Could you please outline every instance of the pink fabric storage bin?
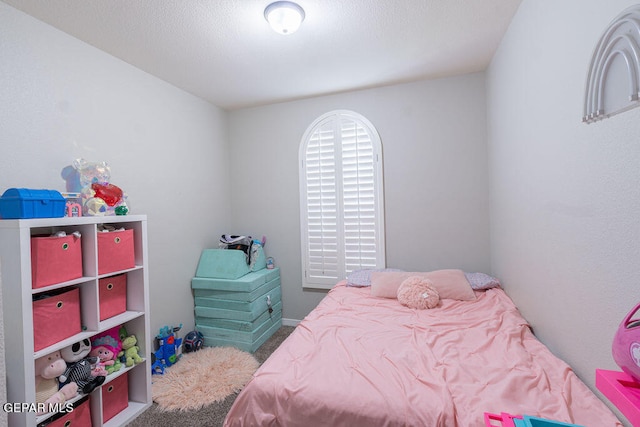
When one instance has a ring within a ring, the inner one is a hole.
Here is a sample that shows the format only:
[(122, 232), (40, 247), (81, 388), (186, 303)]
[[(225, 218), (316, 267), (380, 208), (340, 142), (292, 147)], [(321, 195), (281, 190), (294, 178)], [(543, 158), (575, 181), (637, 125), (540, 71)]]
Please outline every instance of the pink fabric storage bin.
[(33, 318), (34, 350), (38, 351), (81, 332), (80, 297), (80, 292), (78, 288), (74, 289), (33, 301)]
[(114, 231), (110, 232), (101, 232), (97, 234), (98, 254), (98, 274), (104, 274), (124, 270), (135, 267), (134, 240), (134, 232), (131, 230)]
[(127, 274), (119, 274), (121, 275), (111, 276), (99, 279), (99, 295), (100, 321), (101, 321), (122, 313), (126, 311), (127, 279)]
[(90, 403), (89, 397), (87, 399), (78, 404), (74, 404), (74, 409), (61, 417), (56, 419), (45, 426), (48, 427), (88, 427), (92, 426)]
[(128, 374), (125, 373), (107, 384), (102, 386), (102, 398), (103, 422), (106, 422), (128, 407)]
[(31, 237), (31, 256), (32, 288), (38, 288), (79, 278), (83, 276), (82, 258), (81, 239), (73, 235), (69, 235), (64, 237)]

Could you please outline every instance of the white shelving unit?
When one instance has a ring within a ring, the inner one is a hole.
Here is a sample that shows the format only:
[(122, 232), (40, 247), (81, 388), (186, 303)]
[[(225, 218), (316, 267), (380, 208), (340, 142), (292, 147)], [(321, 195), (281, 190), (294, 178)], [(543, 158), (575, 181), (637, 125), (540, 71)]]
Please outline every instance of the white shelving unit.
[[(4, 322), (7, 382), (7, 402), (12, 403), (35, 403), (35, 359), (124, 323), (129, 334), (135, 334), (138, 340), (139, 353), (145, 361), (107, 376), (105, 383), (91, 393), (91, 414), (93, 426), (114, 427), (124, 425), (151, 406), (151, 354), (152, 345), (149, 316), (149, 299), (147, 241), (147, 221), (145, 215), (0, 220), (0, 258), (2, 262), (2, 314)], [(64, 230), (67, 234), (79, 231), (82, 236), (82, 251), (83, 277), (41, 288), (33, 289), (31, 271), (31, 236), (49, 235)], [(36, 352), (34, 348), (32, 300), (37, 294), (72, 287), (79, 287), (80, 293), (82, 332)], [(100, 223), (134, 230), (135, 267), (126, 270), (99, 275), (98, 270), (97, 228)], [(127, 273), (127, 311), (100, 322), (98, 279), (121, 273)], [(123, 374), (128, 374), (128, 407), (105, 423), (102, 417), (102, 393), (111, 381)], [(34, 412), (9, 413), (9, 426), (35, 426), (53, 416), (49, 414), (37, 416)]]

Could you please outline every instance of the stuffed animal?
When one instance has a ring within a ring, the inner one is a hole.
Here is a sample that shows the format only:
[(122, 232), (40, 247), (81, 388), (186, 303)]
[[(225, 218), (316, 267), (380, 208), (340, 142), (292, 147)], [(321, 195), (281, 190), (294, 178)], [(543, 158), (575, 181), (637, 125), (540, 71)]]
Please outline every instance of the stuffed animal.
[(139, 355), (139, 347), (135, 344), (137, 344), (137, 339), (134, 335), (130, 335), (122, 340), (122, 346), (123, 350), (120, 354), (121, 358), (121, 362), (125, 364), (125, 366), (130, 367), (134, 365), (142, 362), (143, 360)]
[(66, 368), (66, 364), (58, 350), (45, 356), (38, 358), (35, 362), (35, 376), (36, 398), (36, 403), (55, 404), (61, 404), (77, 395), (78, 387), (75, 382), (70, 382), (59, 388), (59, 382), (57, 377), (64, 373)]
[(106, 377), (109, 373), (106, 368), (105, 369), (106, 364), (102, 362), (99, 362), (92, 366), (92, 368), (91, 375), (95, 377)]
[(97, 356), (103, 364), (108, 374), (115, 372), (120, 370), (122, 365), (117, 357), (121, 350), (121, 342), (119, 336), (119, 327), (114, 327), (91, 338), (91, 342), (92, 348), (89, 354), (91, 356)]
[(75, 382), (82, 393), (89, 394), (97, 387), (104, 383), (106, 374), (106, 369), (103, 375), (98, 375), (104, 372), (96, 370), (100, 360), (98, 356), (91, 357), (89, 354), (91, 350), (91, 344), (89, 339), (85, 339), (61, 350), (61, 355), (67, 364), (67, 370), (58, 378), (62, 386), (71, 382)]
[(129, 335), (125, 326), (126, 325), (122, 325), (119, 330), (119, 337), (122, 344), (122, 350), (119, 354), (120, 361), (125, 364), (125, 366), (129, 367), (139, 363), (144, 360), (139, 356), (139, 347), (135, 344), (137, 344), (137, 339), (134, 334)]

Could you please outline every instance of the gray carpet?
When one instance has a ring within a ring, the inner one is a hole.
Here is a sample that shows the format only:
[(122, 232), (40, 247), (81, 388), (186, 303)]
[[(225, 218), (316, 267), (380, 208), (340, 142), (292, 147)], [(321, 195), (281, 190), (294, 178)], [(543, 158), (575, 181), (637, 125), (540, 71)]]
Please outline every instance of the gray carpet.
[[(223, 401), (205, 407), (196, 411), (183, 412), (179, 411), (173, 412), (166, 412), (160, 411), (155, 403), (146, 411), (127, 425), (131, 427), (166, 426), (195, 427), (218, 427), (222, 426), (227, 413), (238, 394), (232, 394)], [(283, 326), (266, 341), (254, 354), (259, 363), (263, 363), (271, 354), (289, 335), (295, 327)]]

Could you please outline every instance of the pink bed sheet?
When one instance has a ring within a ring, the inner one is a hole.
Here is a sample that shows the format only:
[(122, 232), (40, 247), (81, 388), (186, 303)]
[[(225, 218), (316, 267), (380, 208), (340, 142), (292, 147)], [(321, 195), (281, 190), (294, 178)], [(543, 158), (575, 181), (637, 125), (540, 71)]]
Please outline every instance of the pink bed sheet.
[(415, 310), (404, 307), (396, 300), (371, 297), (368, 288), (347, 287), (340, 281), (259, 369), (237, 398), (225, 421), (224, 426), (350, 426), (423, 426), (462, 427), (483, 426), (483, 412), (525, 414), (592, 427), (622, 426), (613, 414), (574, 373), (568, 365), (556, 357), (536, 338), (510, 298), (499, 287), (478, 293), (476, 301), (443, 300), (440, 307), (429, 310)]

